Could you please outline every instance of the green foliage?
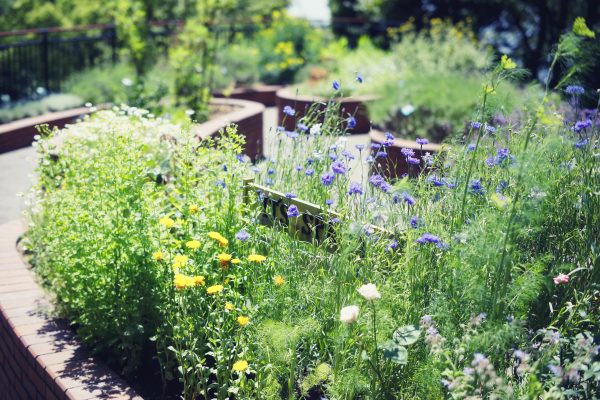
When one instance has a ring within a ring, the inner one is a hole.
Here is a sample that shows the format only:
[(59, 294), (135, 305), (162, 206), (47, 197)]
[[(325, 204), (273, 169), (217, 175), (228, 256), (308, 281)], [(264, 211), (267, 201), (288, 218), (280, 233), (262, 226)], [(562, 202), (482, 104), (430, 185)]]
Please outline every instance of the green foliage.
[(15, 103), (0, 107), (0, 123), (5, 123), (20, 119), (41, 115), (46, 113), (65, 110), (82, 106), (84, 102), (81, 97), (71, 94), (52, 94), (41, 99)]

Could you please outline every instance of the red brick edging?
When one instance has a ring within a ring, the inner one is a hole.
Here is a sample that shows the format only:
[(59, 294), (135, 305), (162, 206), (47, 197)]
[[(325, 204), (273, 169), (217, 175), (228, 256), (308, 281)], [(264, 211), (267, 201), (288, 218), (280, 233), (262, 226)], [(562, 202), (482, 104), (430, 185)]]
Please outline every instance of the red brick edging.
[(15, 399), (30, 400), (75, 399), (79, 400), (92, 399), (143, 399), (109, 368), (89, 357), (86, 351), (77, 341), (73, 332), (68, 328), (67, 324), (48, 315), (51, 307), (43, 292), (36, 282), (33, 274), (21, 257), (16, 247), (18, 238), (23, 232), (23, 225), (19, 220), (0, 225), (0, 400), (11, 400)]

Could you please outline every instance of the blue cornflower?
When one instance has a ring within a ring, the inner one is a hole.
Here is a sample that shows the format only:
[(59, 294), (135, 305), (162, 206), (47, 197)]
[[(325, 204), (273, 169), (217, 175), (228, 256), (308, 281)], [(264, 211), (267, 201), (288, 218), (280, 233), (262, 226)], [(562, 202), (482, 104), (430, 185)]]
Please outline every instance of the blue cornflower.
[(347, 128), (350, 129), (354, 129), (356, 126), (356, 119), (352, 116), (350, 116), (347, 120)]
[(592, 126), (592, 122), (590, 119), (586, 119), (586, 120), (576, 122), (576, 123), (572, 129), (573, 129), (573, 131), (578, 133)]
[(227, 172), (227, 166), (225, 163), (222, 168), (224, 172)]
[(298, 206), (292, 205), (288, 208), (287, 212), (287, 216), (291, 218), (298, 217), (300, 214), (298, 208), (296, 207)]
[(394, 204), (398, 204), (399, 202), (399, 195), (396, 193), (395, 192), (392, 196), (392, 199)]
[(269, 175), (271, 175), (275, 173), (275, 170), (272, 168), (268, 168), (267, 173)]
[(305, 171), (305, 175), (308, 176), (312, 176), (314, 173), (315, 172), (314, 169), (310, 168), (307, 168)]
[(383, 147), (389, 147), (393, 146), (394, 142), (394, 141), (393, 137), (392, 139), (386, 139), (382, 144)]
[(378, 151), (375, 156), (375, 158), (386, 158), (388, 154), (384, 151)]
[(334, 201), (331, 199), (327, 199), (326, 202), (327, 205), (329, 206), (333, 205)]
[(236, 157), (238, 161), (243, 163), (246, 162), (246, 157), (242, 154), (238, 154)]
[(335, 177), (335, 175), (331, 172), (326, 172), (321, 175), (321, 180), (324, 186), (329, 186), (332, 184)]
[(430, 233), (424, 233), (424, 234), (419, 237), (419, 238), (415, 240), (416, 243), (420, 244), (437, 243), (441, 243), (441, 239), (439, 237), (434, 235)]
[(331, 153), (328, 154), (328, 156), (332, 161), (336, 161), (337, 160), (337, 156), (336, 154), (331, 152)]
[(354, 160), (355, 158), (355, 157), (351, 152), (347, 150), (344, 150), (340, 153), (348, 159), (350, 160)]
[(297, 139), (295, 138), (299, 137), (299, 133), (296, 131), (285, 131), (286, 136), (292, 139)]
[(488, 167), (492, 167), (495, 166), (495, 162), (493, 157), (488, 157), (486, 160), (486, 164)]
[(373, 163), (375, 159), (374, 158), (374, 157), (370, 155), (365, 158), (365, 162), (369, 163)]
[(470, 124), (472, 129), (480, 129), (482, 125), (480, 122), (476, 121), (472, 121)]
[(296, 171), (297, 171), (299, 172), (303, 170), (303, 166), (299, 165), (296, 165), (295, 167)]
[(467, 151), (471, 152), (475, 150), (476, 146), (476, 144), (470, 143), (467, 147)]
[(395, 240), (394, 239), (391, 243), (386, 246), (386, 252), (390, 253), (392, 251), (396, 249), (397, 249), (398, 245), (399, 245), (397, 241)]
[(225, 181), (223, 180), (217, 180), (216, 182), (216, 186), (221, 186), (219, 187), (225, 188), (226, 186)]
[(428, 144), (430, 142), (427, 139), (423, 138), (417, 138), (415, 142), (421, 146)]
[(485, 127), (485, 129), (488, 133), (493, 134), (495, 132), (496, 128), (490, 125), (486, 124)]
[(362, 84), (364, 80), (362, 75), (361, 73), (357, 73), (356, 80), (357, 82)]
[(481, 180), (472, 180), (470, 185), (472, 193), (475, 194), (484, 194), (486, 190), (485, 189), (482, 185), (480, 181)]
[(452, 181), (454, 182), (447, 181), (446, 186), (451, 189), (455, 188), (457, 185), (456, 180)]
[(376, 150), (380, 148), (381, 148), (382, 145), (379, 143), (371, 143), (371, 146), (370, 144), (371, 149)]
[(441, 178), (436, 175), (432, 175), (427, 178), (427, 181), (437, 187), (440, 187), (445, 185), (445, 179), (443, 178)]
[(403, 199), (407, 204), (411, 206), (415, 204), (415, 199), (412, 197), (406, 192), (405, 191), (402, 195)]
[(585, 90), (584, 88), (578, 85), (569, 85), (565, 90), (566, 93), (572, 95), (580, 95), (584, 94)]
[(369, 179), (369, 183), (386, 193), (391, 189), (391, 185), (385, 181), (385, 180), (382, 176), (378, 175), (372, 175)]
[(363, 190), (361, 184), (358, 182), (352, 182), (349, 184), (348, 195), (358, 194), (361, 195), (363, 194)]
[(376, 203), (374, 202), (376, 201), (375, 198), (371, 197), (370, 197), (366, 199), (366, 204)]
[(276, 128), (277, 132), (285, 132), (285, 128), (283, 126), (279, 126)]
[(419, 227), (420, 226), (422, 222), (418, 216), (412, 216), (410, 219), (410, 223), (411, 227), (415, 229)]
[(365, 146), (364, 144), (355, 144), (355, 148), (360, 152), (362, 152), (364, 150)]
[(341, 85), (340, 84), (337, 80), (334, 80), (332, 84), (333, 89), (337, 91), (339, 90)]
[(336, 224), (342, 223), (341, 222), (341, 220), (337, 217), (335, 217), (331, 219), (331, 223)]
[(345, 174), (347, 171), (347, 169), (344, 163), (340, 161), (334, 161), (331, 166), (334, 173), (335, 172), (337, 174)]
[(295, 111), (291, 106), (287, 105), (283, 108), (283, 113), (289, 116), (293, 116), (292, 117), (295, 115)]
[(584, 147), (588, 144), (588, 139), (584, 139), (575, 143), (575, 147), (579, 149), (583, 148)]
[(508, 182), (504, 180), (503, 180), (499, 182), (496, 188), (496, 192), (500, 194), (505, 190), (508, 185)]
[(407, 157), (407, 162), (410, 164), (414, 165), (418, 165), (420, 164), (420, 160), (418, 158), (410, 157), (411, 156)]
[(308, 164), (310, 165), (314, 163), (314, 159), (310, 158), (308, 158), (307, 161)]
[(286, 198), (291, 199), (298, 197), (295, 194), (291, 193), (286, 193), (285, 196)]
[(337, 143), (332, 145), (328, 148), (332, 151), (336, 151), (338, 147)]
[(254, 165), (251, 169), (251, 171), (257, 174), (260, 173), (260, 168), (259, 168), (255, 166)]
[(405, 157), (413, 157), (415, 155), (414, 150), (407, 148), (403, 148), (402, 147), (401, 152)]
[(297, 125), (297, 128), (301, 131), (306, 132), (308, 130), (308, 126), (304, 124), (299, 122)]
[(250, 234), (246, 231), (243, 229), (242, 229), (235, 235), (236, 239), (240, 241), (245, 242), (250, 238)]

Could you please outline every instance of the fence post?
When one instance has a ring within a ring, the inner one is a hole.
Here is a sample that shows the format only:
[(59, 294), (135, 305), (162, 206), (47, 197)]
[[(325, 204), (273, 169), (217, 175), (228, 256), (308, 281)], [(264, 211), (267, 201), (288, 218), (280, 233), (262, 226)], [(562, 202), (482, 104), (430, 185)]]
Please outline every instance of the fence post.
[(44, 29), (41, 33), (42, 33), (41, 46), (41, 60), (43, 71), (43, 79), (46, 91), (50, 93), (50, 81), (49, 58), (49, 45), (48, 30)]
[(116, 64), (117, 60), (117, 30), (116, 25), (113, 25), (110, 30), (110, 42), (112, 50), (112, 60), (113, 64)]

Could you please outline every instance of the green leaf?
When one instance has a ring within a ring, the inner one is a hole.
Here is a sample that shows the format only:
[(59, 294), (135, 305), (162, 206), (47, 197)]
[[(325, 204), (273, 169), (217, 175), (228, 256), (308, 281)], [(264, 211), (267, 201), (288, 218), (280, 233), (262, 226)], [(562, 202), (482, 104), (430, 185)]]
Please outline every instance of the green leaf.
[(403, 365), (407, 363), (408, 352), (406, 348), (400, 345), (394, 340), (389, 340), (380, 347), (383, 349), (383, 354), (384, 358), (392, 362)]
[(411, 345), (416, 342), (419, 338), (421, 332), (419, 328), (413, 325), (407, 325), (397, 329), (393, 336), (394, 341), (400, 345), (405, 346)]

